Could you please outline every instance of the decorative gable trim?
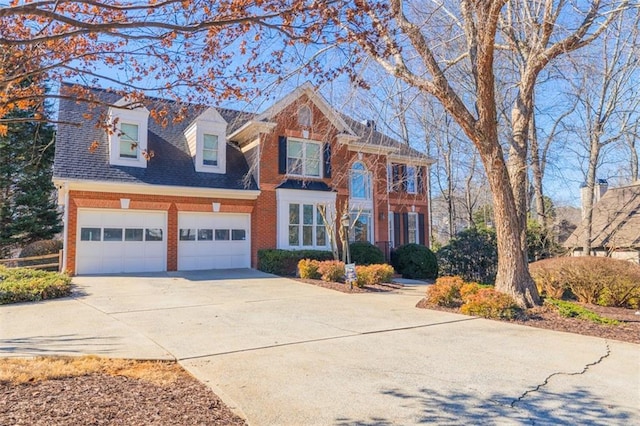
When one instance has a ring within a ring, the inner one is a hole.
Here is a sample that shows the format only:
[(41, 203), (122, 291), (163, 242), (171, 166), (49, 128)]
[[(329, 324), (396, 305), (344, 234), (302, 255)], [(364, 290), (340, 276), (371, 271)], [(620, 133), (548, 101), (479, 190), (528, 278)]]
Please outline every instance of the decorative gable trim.
[(256, 121), (267, 121), (282, 111), (293, 103), (302, 96), (306, 95), (309, 99), (327, 118), (338, 130), (339, 132), (355, 136), (356, 134), (351, 128), (343, 119), (329, 104), (320, 94), (316, 92), (310, 82), (305, 83), (277, 102), (261, 114), (256, 117)]
[[(226, 135), (227, 121), (213, 108), (207, 108), (204, 112), (197, 117), (187, 128), (184, 133), (191, 156), (194, 161), (195, 168), (197, 172), (226, 174)], [(216, 153), (217, 157), (216, 164), (207, 164), (205, 152), (205, 135), (210, 135), (217, 138), (217, 146)]]
[(260, 134), (269, 134), (278, 124), (274, 122), (250, 120), (228, 136), (228, 139), (237, 142), (240, 146), (244, 146), (244, 144), (253, 142), (258, 138)]
[[(116, 102), (113, 107), (110, 107), (108, 112), (109, 130), (108, 140), (109, 162), (112, 165), (146, 168), (147, 164), (145, 156), (148, 144), (148, 126), (149, 110), (140, 104), (131, 102), (125, 97)], [(129, 156), (123, 156), (121, 152), (121, 144), (123, 136), (126, 136), (122, 130), (123, 124), (137, 127), (137, 141), (131, 144), (135, 157)]]

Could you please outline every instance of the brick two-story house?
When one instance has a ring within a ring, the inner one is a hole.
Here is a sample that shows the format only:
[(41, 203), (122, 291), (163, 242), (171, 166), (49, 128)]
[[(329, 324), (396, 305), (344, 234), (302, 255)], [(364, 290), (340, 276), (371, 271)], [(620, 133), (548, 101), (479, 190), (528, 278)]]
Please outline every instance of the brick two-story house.
[(256, 267), (258, 250), (265, 248), (300, 249), (330, 249), (330, 227), (338, 226), (339, 216), (348, 211), (354, 223), (349, 240), (370, 241), (385, 250), (410, 242), (428, 245), (428, 169), (432, 159), (380, 133), (371, 122), (362, 124), (336, 111), (308, 85), (303, 85), (259, 115), (201, 106), (182, 108), (164, 101), (163, 106), (169, 117), (180, 114), (180, 121), (169, 120), (162, 125), (149, 116), (157, 99), (133, 109), (111, 92), (93, 89), (93, 93), (111, 107), (95, 108), (89, 117), (84, 104), (64, 99), (60, 102), (54, 173), (60, 204), (64, 206), (64, 269), (75, 274), (134, 272)]

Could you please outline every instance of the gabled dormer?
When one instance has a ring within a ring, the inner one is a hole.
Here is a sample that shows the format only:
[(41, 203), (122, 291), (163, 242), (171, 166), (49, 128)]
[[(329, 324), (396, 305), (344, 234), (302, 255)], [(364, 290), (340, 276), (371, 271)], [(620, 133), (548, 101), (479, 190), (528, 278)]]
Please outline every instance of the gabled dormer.
[(198, 172), (226, 174), (226, 135), (227, 123), (221, 115), (213, 108), (208, 108), (189, 125), (184, 133), (189, 149), (191, 155), (194, 161), (195, 169)]
[(147, 151), (148, 137), (148, 124), (149, 112), (144, 106), (134, 104), (126, 98), (123, 98), (109, 108), (108, 117), (110, 126), (109, 137), (109, 161), (111, 165), (125, 166), (146, 168), (147, 162), (145, 155)]

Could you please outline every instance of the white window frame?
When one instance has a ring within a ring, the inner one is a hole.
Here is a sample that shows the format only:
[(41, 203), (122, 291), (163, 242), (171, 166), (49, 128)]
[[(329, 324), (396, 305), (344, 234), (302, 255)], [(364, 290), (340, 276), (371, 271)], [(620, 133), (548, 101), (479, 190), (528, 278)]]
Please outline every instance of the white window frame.
[[(108, 113), (109, 121), (111, 125), (109, 137), (109, 161), (111, 165), (126, 166), (143, 168), (147, 168), (147, 161), (145, 157), (142, 153), (148, 151), (148, 123), (149, 111), (144, 107), (139, 107), (134, 109), (118, 108), (117, 105), (125, 105), (129, 103), (124, 98), (117, 102), (115, 106), (110, 108)], [(121, 127), (122, 124), (138, 125), (138, 137), (136, 153), (136, 158), (124, 157), (120, 157)]]
[[(406, 165), (406, 183), (407, 193), (412, 194), (416, 194), (418, 193), (417, 188), (418, 190), (417, 173), (417, 166), (413, 165)], [(414, 185), (413, 186), (413, 190), (410, 189), (410, 184)], [(411, 177), (409, 170), (413, 171)]]
[[(297, 117), (298, 125), (302, 127), (307, 129), (311, 127), (313, 123), (313, 113), (311, 109), (308, 105), (302, 105), (298, 110)], [(303, 123), (303, 118), (307, 118), (304, 116), (308, 116), (308, 123), (304, 122)]]
[[(202, 149), (203, 161), (203, 166), (208, 167), (218, 167), (220, 163), (220, 139), (217, 134), (207, 133), (203, 133), (203, 145)], [(205, 153), (207, 151), (211, 151), (216, 153), (216, 164), (206, 164)], [(207, 136), (214, 136), (216, 139), (216, 145), (214, 149), (210, 148), (206, 148), (205, 144), (205, 140)]]
[[(352, 164), (350, 171), (349, 178), (349, 184), (350, 198), (354, 200), (372, 200), (372, 174), (368, 170), (365, 164), (361, 161), (357, 161)], [(363, 180), (365, 187), (364, 191), (365, 193), (364, 197), (358, 197), (354, 195), (355, 193), (353, 185), (353, 182), (356, 175), (359, 175)], [(356, 170), (355, 166), (360, 164), (363, 168), (363, 170)]]
[[(317, 236), (315, 226), (320, 226), (317, 221), (318, 212), (316, 207), (320, 205), (325, 206), (327, 218), (335, 218), (335, 214), (336, 192), (287, 189), (276, 189), (277, 213), (277, 248), (289, 250), (303, 250), (308, 249), (331, 250), (330, 234), (327, 229), (326, 246), (321, 246), (315, 245), (317, 241)], [(289, 204), (310, 205), (314, 205), (314, 226), (313, 239), (314, 245), (310, 246), (302, 246), (302, 233), (303, 211), (300, 206), (300, 215), (299, 246), (293, 246), (289, 245)]]
[[(408, 223), (406, 224), (408, 232), (408, 239), (407, 243), (413, 243), (418, 244), (420, 243), (419, 232), (419, 226), (418, 213), (412, 212), (408, 212)], [(412, 217), (415, 224), (415, 228), (412, 234), (410, 224), (412, 221)], [(412, 239), (412, 235), (415, 241), (411, 241)]]
[(394, 212), (390, 210), (388, 212), (388, 235), (389, 247), (394, 249), (395, 245), (395, 235), (394, 216)]
[[(118, 123), (118, 134), (119, 138), (118, 149), (118, 157), (120, 160), (133, 161), (137, 161), (140, 156), (140, 126), (138, 123), (134, 123), (123, 121)], [(123, 137), (128, 137), (132, 142), (127, 141), (128, 143), (136, 145), (135, 150), (135, 157), (123, 156), (122, 149)], [(135, 126), (137, 131), (136, 139), (131, 138), (129, 134), (124, 132), (122, 129), (123, 125), (131, 126)]]
[[(287, 156), (286, 160), (287, 170), (287, 175), (290, 176), (319, 179), (323, 178), (323, 142), (319, 141), (296, 138), (287, 138)], [(302, 144), (302, 157), (301, 161), (302, 167), (302, 173), (300, 174), (293, 173), (289, 171), (289, 165), (290, 153), (289, 144), (293, 142)], [(307, 173), (307, 169), (306, 146), (309, 144), (317, 145), (319, 150), (318, 163), (318, 175), (311, 175)]]
[[(293, 225), (289, 219), (289, 224), (287, 229), (288, 241), (291, 247), (298, 247), (301, 249), (329, 249), (329, 237), (322, 217), (318, 210), (321, 208), (326, 208), (326, 206), (322, 204), (302, 203), (293, 202), (288, 204), (290, 213), (292, 206), (297, 206), (298, 214), (298, 223)], [(304, 224), (304, 212), (305, 208), (310, 206), (312, 209), (312, 219), (310, 224)], [(298, 244), (294, 245), (291, 244), (290, 233), (292, 227), (297, 227), (298, 231)], [(311, 238), (312, 244), (308, 245), (304, 245), (304, 229), (311, 226)], [(318, 244), (318, 228), (322, 228), (325, 233), (325, 244), (323, 245)]]

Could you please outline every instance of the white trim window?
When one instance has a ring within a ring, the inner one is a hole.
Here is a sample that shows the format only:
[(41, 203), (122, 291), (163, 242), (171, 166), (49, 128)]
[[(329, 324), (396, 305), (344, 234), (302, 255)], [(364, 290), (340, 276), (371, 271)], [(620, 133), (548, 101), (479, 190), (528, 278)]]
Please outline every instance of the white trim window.
[(371, 200), (372, 196), (371, 173), (368, 172), (365, 166), (362, 162), (358, 161), (352, 165), (350, 173), (350, 198), (356, 200)]
[(328, 244), (327, 234), (320, 210), (326, 206), (315, 204), (311, 204), (289, 203), (288, 243), (289, 247), (299, 247), (310, 248), (315, 247), (326, 248)]
[(395, 246), (395, 231), (394, 218), (394, 214), (392, 211), (388, 211), (388, 234), (389, 246), (392, 248), (396, 247)]
[(306, 105), (304, 105), (299, 108), (298, 113), (298, 123), (301, 127), (306, 128), (311, 128), (312, 124), (312, 112), (310, 107)]
[(407, 193), (413, 194), (417, 194), (417, 173), (416, 166), (408, 165), (406, 168), (406, 183)]
[(352, 224), (350, 236), (350, 242), (368, 242), (373, 243), (373, 216), (371, 210), (367, 209), (368, 210), (352, 211), (351, 214), (351, 220)]
[(418, 213), (410, 212), (408, 215), (408, 221), (407, 225), (408, 231), (408, 243), (419, 244), (419, 236), (418, 234), (419, 230), (418, 219)]
[(217, 167), (218, 165), (219, 140), (218, 135), (205, 133), (203, 136), (203, 165), (208, 166), (212, 166)]
[(322, 177), (321, 159), (322, 155), (322, 142), (295, 139), (289, 138), (287, 141), (287, 174), (296, 176), (311, 177), (318, 178)]
[(137, 160), (139, 155), (139, 126), (133, 123), (121, 122), (119, 128), (119, 159), (132, 159)]

